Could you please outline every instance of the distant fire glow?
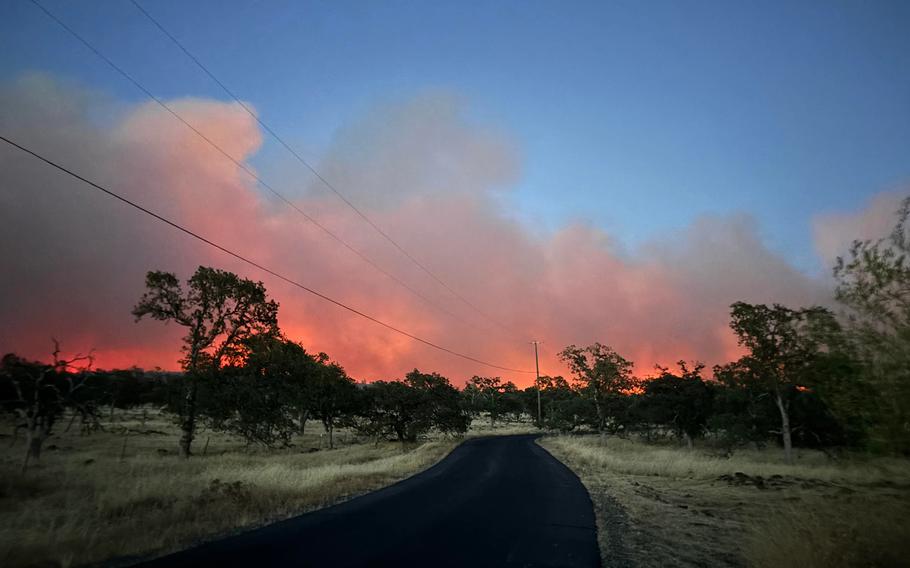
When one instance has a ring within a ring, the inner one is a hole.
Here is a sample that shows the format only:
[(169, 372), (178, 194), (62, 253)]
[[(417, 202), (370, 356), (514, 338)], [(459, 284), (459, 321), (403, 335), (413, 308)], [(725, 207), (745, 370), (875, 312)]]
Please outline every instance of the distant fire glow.
[[(496, 320), (527, 336), (514, 338), (478, 316), (382, 241), (333, 195), (292, 165), (261, 175), (295, 201), (297, 205), (427, 297), (471, 323), (467, 326), (418, 299), (308, 224), (301, 216), (256, 187), (252, 179), (154, 104), (128, 105), (44, 75), (30, 75), (1, 87), (0, 105), (15, 111), (2, 115), (2, 129), (90, 178), (95, 179), (225, 245), (399, 327), (443, 345), (508, 367), (534, 369), (532, 339), (542, 340), (541, 373), (567, 374), (554, 355), (566, 345), (604, 341), (635, 362), (637, 375), (650, 375), (654, 364), (671, 365), (679, 359), (721, 363), (741, 353), (727, 325), (729, 304), (736, 300), (806, 305), (829, 300), (826, 282), (810, 278), (764, 246), (753, 220), (746, 214), (698, 217), (679, 233), (627, 252), (613, 235), (581, 222), (541, 235), (504, 210), (496, 195), (522, 178), (521, 154), (506, 134), (467, 121), (462, 101), (438, 92), (378, 107), (343, 131), (320, 163), (321, 170), (421, 261)], [(178, 367), (180, 329), (131, 319), (130, 308), (142, 292), (144, 273), (151, 269), (169, 270), (185, 278), (200, 264), (220, 267), (263, 282), (281, 304), (280, 323), (288, 336), (341, 362), (353, 377), (369, 380), (396, 378), (416, 366), (446, 374), (457, 384), (474, 375), (498, 375), (524, 386), (534, 377), (496, 371), (441, 353), (340, 310), (136, 214), (19, 155), (4, 150), (0, 155), (4, 184), (0, 214), (0, 250), (7, 266), (0, 287), (0, 347), (44, 359), (54, 336), (70, 351), (96, 350), (98, 367)], [(264, 141), (257, 124), (236, 105), (201, 98), (170, 101), (197, 128), (239, 159), (250, 160)], [(833, 250), (854, 225), (842, 219), (818, 218), (814, 229), (824, 251)], [(93, 118), (113, 105), (119, 111), (115, 120), (99, 122)]]

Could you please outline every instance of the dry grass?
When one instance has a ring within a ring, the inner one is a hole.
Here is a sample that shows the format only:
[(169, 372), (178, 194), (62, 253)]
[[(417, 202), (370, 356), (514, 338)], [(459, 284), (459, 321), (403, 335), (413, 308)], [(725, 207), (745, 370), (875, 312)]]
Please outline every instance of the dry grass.
[(542, 431), (531, 422), (496, 421), (493, 425), (490, 424), (489, 418), (477, 417), (472, 422), (465, 438), (470, 438), (486, 436), (499, 436), (529, 434), (538, 434)]
[(648, 445), (637, 441), (591, 436), (546, 438), (541, 444), (578, 473), (594, 499), (605, 565), (673, 566), (763, 566), (772, 567), (883, 566), (900, 565), (909, 556), (910, 526), (904, 521), (910, 514), (910, 464), (905, 460), (851, 456), (835, 462), (820, 452), (799, 452), (796, 465), (784, 465), (779, 450), (742, 451), (729, 458), (704, 450), (691, 451), (675, 446)]
[[(23, 476), (19, 471), (24, 442), (11, 446), (7, 436), (0, 451), (0, 566), (66, 566), (93, 563), (119, 556), (157, 554), (179, 549), (198, 541), (329, 505), (401, 480), (439, 461), (458, 443), (454, 440), (436, 440), (410, 446), (392, 443), (372, 444), (343, 431), (337, 438), (338, 448), (327, 450), (317, 424), (307, 427), (313, 433), (298, 437), (291, 449), (269, 450), (245, 447), (242, 441), (223, 434), (201, 433), (195, 450), (200, 453), (209, 438), (206, 455), (184, 460), (176, 456), (177, 431), (166, 418), (157, 415), (142, 425), (139, 413), (119, 414), (104, 432), (85, 436), (72, 432), (50, 438), (42, 462)], [(147, 432), (128, 436), (122, 460), (124, 428)]]

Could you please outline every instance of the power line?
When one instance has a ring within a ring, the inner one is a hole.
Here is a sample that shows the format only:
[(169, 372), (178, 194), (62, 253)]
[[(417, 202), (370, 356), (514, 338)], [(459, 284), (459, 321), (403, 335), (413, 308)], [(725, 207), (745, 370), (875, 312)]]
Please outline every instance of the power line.
[(540, 379), (538, 347), (542, 342), (535, 340), (529, 342), (534, 345), (535, 365), (535, 370), (536, 374), (535, 385), (537, 404), (537, 422), (538, 428), (542, 428), (543, 424), (542, 422), (541, 405)]
[[(36, 0), (30, 1), (114, 70), (212, 147), (280, 200), (330, 237), (356, 255), (376, 270), (434, 308), (468, 326), (477, 329), (475, 325), (449, 310), (441, 306), (382, 267), (308, 214), (265, 181), (252, 170), (234, 157), (185, 119), (180, 114), (150, 91), (77, 32), (66, 24)], [(243, 103), (237, 100), (247, 112), (251, 112)], [(251, 113), (255, 119), (255, 114)]]
[(442, 346), (403, 330), (315, 290), (297, 281), (227, 248), (203, 236), (198, 233), (132, 201), (125, 197), (92, 181), (36, 152), (0, 134), (0, 140), (38, 159), (48, 165), (75, 178), (115, 199), (172, 227), (228, 255), (326, 301), (399, 334), (438, 350), (460, 358), (492, 368), (518, 373), (531, 374), (533, 371), (510, 368), (487, 362)]
[(458, 293), (405, 249), (344, 195), (254, 112), (231, 90), (220, 80), (172, 34), (156, 19), (142, 7), (138, 0), (131, 0), (132, 4), (153, 24), (167, 37), (198, 67), (211, 79), (229, 96), (241, 106), (252, 118), (325, 186), (330, 190), (374, 230), (386, 240), (415, 265), (455, 297), (490, 322), (511, 334), (516, 333), (488, 315), (474, 304)]

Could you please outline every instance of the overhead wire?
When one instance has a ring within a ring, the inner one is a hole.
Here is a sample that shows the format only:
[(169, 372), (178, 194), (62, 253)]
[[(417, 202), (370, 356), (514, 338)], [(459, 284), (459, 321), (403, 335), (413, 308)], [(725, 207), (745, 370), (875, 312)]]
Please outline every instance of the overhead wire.
[(171, 33), (136, 0), (131, 0), (132, 4), (200, 69), (245, 111), (273, 138), (326, 187), (333, 193), (374, 230), (393, 246), (411, 262), (451, 294), (482, 317), (508, 333), (518, 336), (516, 332), (493, 318), (455, 290), (411, 254), (350, 200), (321, 174), (310, 162), (305, 159), (272, 128), (231, 90)]
[[(30, 0), (33, 4), (109, 66), (195, 134), (261, 185), (282, 202), (293, 209), (305, 219), (382, 274), (404, 288), (409, 292), (434, 308), (460, 322), (478, 330), (477, 326), (435, 302), (384, 268), (322, 224), (269, 184), (245, 164), (238, 160), (189, 122), (181, 115), (98, 49), (90, 42), (64, 22), (37, 0)], [(244, 104), (238, 100), (242, 107), (256, 117)]]
[(516, 373), (531, 374), (535, 371), (512, 368), (488, 362), (446, 347), (413, 334), (333, 298), (283, 274), (222, 245), (183, 225), (169, 219), (131, 200), (126, 197), (93, 181), (41, 154), (1, 134), (0, 140), (17, 149), (109, 196), (205, 244), (242, 262), (334, 305), (394, 332), (437, 350), (444, 352), (459, 358), (492, 368)]

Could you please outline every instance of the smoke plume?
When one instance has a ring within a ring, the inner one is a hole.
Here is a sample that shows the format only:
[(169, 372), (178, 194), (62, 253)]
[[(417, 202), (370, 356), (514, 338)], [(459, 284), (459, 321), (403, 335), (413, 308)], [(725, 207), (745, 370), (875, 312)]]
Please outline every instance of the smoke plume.
[[(668, 364), (681, 358), (721, 363), (739, 352), (727, 325), (729, 304), (737, 300), (804, 305), (827, 300), (826, 289), (765, 248), (749, 215), (699, 217), (685, 230), (625, 252), (615, 237), (596, 227), (575, 223), (542, 237), (503, 211), (500, 196), (520, 179), (520, 153), (506, 135), (466, 119), (464, 101), (445, 93), (430, 93), (401, 103), (383, 105), (342, 130), (316, 167), (411, 254), (496, 323), (487, 320), (420, 271), (301, 168), (295, 176), (262, 177), (325, 226), (433, 302), (433, 306), (383, 276), (261, 188), (249, 176), (153, 103), (129, 105), (46, 76), (30, 75), (0, 89), (0, 128), (6, 135), (80, 173), (216, 241), (346, 303), (429, 340), (505, 366), (533, 369), (532, 338), (543, 340), (541, 372), (565, 373), (554, 354), (568, 343), (606, 342), (636, 362), (638, 373), (647, 374), (655, 363)], [(176, 367), (182, 330), (153, 321), (134, 322), (129, 310), (141, 294), (146, 270), (163, 268), (185, 278), (200, 264), (217, 266), (263, 282), (281, 305), (280, 322), (286, 333), (313, 351), (326, 351), (358, 379), (397, 378), (412, 367), (440, 371), (459, 383), (474, 374), (495, 374), (526, 386), (533, 376), (493, 370), (433, 350), (341, 310), (188, 238), (9, 147), (0, 148), (0, 252), (6, 263), (0, 283), (0, 349), (43, 359), (54, 336), (70, 351), (96, 348), (99, 366)], [(237, 105), (213, 100), (183, 99), (167, 103), (239, 161), (250, 160), (264, 141), (256, 122)], [(822, 256), (839, 245), (824, 227), (851, 223), (839, 219), (815, 226)]]

